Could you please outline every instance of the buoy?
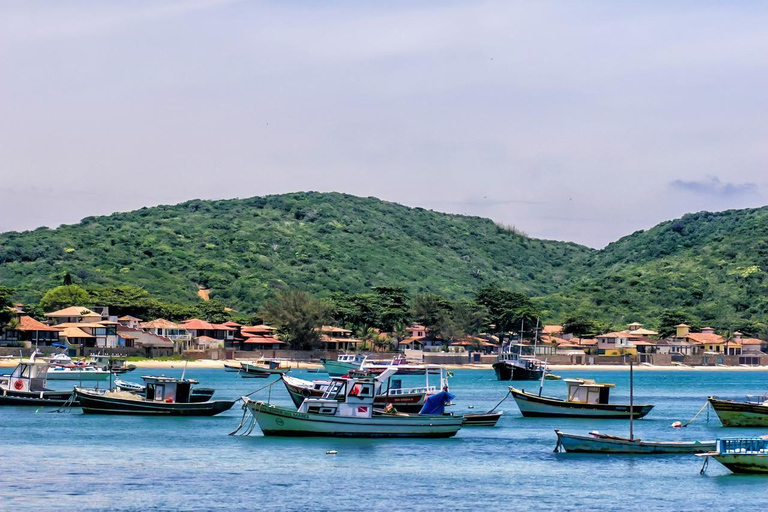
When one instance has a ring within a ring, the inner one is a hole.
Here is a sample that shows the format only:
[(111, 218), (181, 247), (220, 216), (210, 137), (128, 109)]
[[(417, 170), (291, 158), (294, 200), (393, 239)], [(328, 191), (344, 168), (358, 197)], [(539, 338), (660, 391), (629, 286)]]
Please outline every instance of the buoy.
[(325, 452), (327, 453), (325, 454), (330, 455), (334, 455), (338, 454), (338, 451), (334, 450), (329, 450)]
[(671, 424), (671, 427), (676, 428), (680, 428), (682, 427), (682, 423), (680, 421), (676, 421)]
[(469, 405), (468, 408), (470, 409), (474, 409), (474, 405)]

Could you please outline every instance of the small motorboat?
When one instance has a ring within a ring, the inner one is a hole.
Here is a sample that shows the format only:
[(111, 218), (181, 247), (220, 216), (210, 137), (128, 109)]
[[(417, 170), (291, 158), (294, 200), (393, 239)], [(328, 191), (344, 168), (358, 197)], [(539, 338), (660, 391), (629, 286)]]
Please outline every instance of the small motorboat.
[(486, 413), (465, 413), (462, 426), (466, 427), (471, 426), (486, 426), (491, 427), (495, 426), (504, 412), (488, 412)]
[(36, 360), (34, 353), (29, 360), (21, 360), (12, 372), (8, 375), (0, 376), (0, 405), (62, 406), (72, 400), (72, 391), (59, 391), (51, 390), (46, 387), (47, 381), (47, 372), (50, 366), (48, 362), (41, 360)]
[[(423, 385), (414, 387), (402, 387), (402, 380), (391, 377), (384, 381), (379, 389), (379, 394), (375, 397), (374, 404), (376, 408), (384, 408), (390, 404), (395, 407), (397, 411), (418, 413), (428, 397), (439, 392), (446, 383), (444, 372), (440, 366), (429, 366)], [(326, 392), (332, 381), (328, 379), (322, 380), (309, 381), (285, 375), (280, 376), (294, 403), (298, 409), (306, 398), (320, 398)], [(352, 371), (352, 375), (376, 375), (364, 370)], [(438, 382), (434, 385), (428, 378), (433, 375), (438, 375)]]
[(724, 427), (768, 427), (768, 401), (743, 401), (725, 400), (714, 397), (709, 397), (708, 401), (720, 420)]
[(269, 378), (270, 376), (284, 374), (289, 372), (291, 368), (283, 364), (285, 361), (280, 359), (266, 358), (262, 358), (254, 362), (241, 362), (241, 368), (240, 373), (243, 378)]
[(234, 405), (234, 400), (224, 400), (196, 402), (192, 399), (191, 385), (197, 381), (161, 376), (157, 377), (144, 377), (146, 384), (144, 396), (131, 392), (89, 390), (75, 387), (74, 392), (85, 414), (139, 415), (170, 416), (212, 416), (229, 410)]
[(101, 369), (91, 366), (82, 366), (81, 365), (53, 365), (48, 369), (47, 376), (48, 380), (90, 381), (101, 381), (108, 380), (111, 375), (111, 371)]
[(555, 451), (560, 451), (580, 453), (604, 453), (627, 454), (690, 454), (711, 452), (715, 446), (715, 441), (645, 441), (635, 438), (626, 438), (603, 434), (593, 431), (587, 436), (568, 434), (555, 429), (558, 439)]
[(345, 354), (343, 353), (338, 355), (336, 361), (322, 358), (321, 361), (326, 372), (332, 377), (337, 377), (345, 375), (351, 371), (360, 369), (366, 358), (366, 356), (359, 354)]
[(223, 363), (224, 371), (226, 372), (237, 373), (241, 371), (242, 367), (240, 363), (239, 363), (235, 365)]
[(509, 390), (524, 417), (566, 417), (616, 419), (628, 419), (631, 414), (634, 419), (642, 418), (648, 414), (654, 406), (650, 405), (609, 404), (609, 391), (616, 385), (607, 383), (598, 383), (590, 379), (563, 379), (567, 386), (567, 398), (563, 399), (533, 394), (510, 386)]
[(374, 411), (374, 399), (380, 392), (382, 383), (397, 371), (393, 367), (376, 376), (334, 378), (321, 398), (305, 398), (298, 411), (243, 397), (244, 405), (255, 419), (265, 436), (296, 436), (371, 437), (403, 437), (432, 438), (454, 436), (462, 426), (463, 416), (444, 415), (444, 407), (454, 396), (444, 390), (429, 397), (419, 414), (409, 414), (391, 411)]
[(498, 380), (503, 381), (540, 380), (546, 372), (546, 364), (535, 356), (535, 347), (531, 345), (527, 345), (519, 343), (511, 343), (502, 347), (501, 351), (496, 362), (492, 365)]
[(706, 457), (702, 472), (706, 469), (708, 458), (711, 457), (730, 470), (735, 473), (752, 474), (768, 473), (768, 435), (758, 437), (747, 437), (721, 438), (716, 440), (716, 446), (713, 451), (697, 455)]
[(127, 364), (126, 358), (121, 356), (108, 355), (104, 354), (91, 354), (86, 364), (92, 367), (110, 372), (114, 374), (123, 374), (135, 370), (136, 366), (132, 364)]
[[(146, 392), (146, 386), (144, 385), (118, 379), (116, 379), (114, 383), (117, 390), (136, 394), (140, 396), (144, 396)], [(215, 390), (211, 388), (206, 388), (192, 387), (191, 391), (190, 400), (191, 403), (205, 402), (211, 399), (215, 392)], [(191, 379), (185, 379), (192, 384), (198, 384), (198, 381)], [(145, 377), (142, 379), (152, 379), (155, 377)]]

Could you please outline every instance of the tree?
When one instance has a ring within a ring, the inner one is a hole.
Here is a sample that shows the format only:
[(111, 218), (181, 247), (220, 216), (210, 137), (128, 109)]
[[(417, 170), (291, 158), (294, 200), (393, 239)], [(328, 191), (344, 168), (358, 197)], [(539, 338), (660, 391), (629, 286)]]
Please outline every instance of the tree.
[(597, 325), (593, 320), (589, 319), (583, 314), (578, 314), (567, 317), (563, 324), (563, 333), (568, 334), (572, 334), (577, 337), (592, 337), (599, 334)]
[(14, 316), (13, 312), (11, 309), (14, 305), (12, 298), (15, 292), (11, 287), (0, 286), (0, 328), (9, 323)]
[(410, 315), (407, 290), (402, 287), (395, 287), (380, 286), (372, 288), (377, 298), (376, 305), (377, 321), (376, 326), (384, 331), (389, 332), (394, 331), (396, 326), (407, 323)]
[(528, 296), (522, 293), (514, 292), (491, 286), (479, 290), (476, 294), (476, 302), (488, 309), (490, 323), (494, 326), (492, 330), (496, 333), (503, 333), (519, 328), (521, 321), (534, 324), (540, 313)]
[(412, 306), (414, 319), (429, 329), (435, 337), (440, 336), (445, 328), (449, 317), (448, 315), (451, 310), (451, 304), (441, 296), (431, 293), (425, 293), (417, 295), (414, 299)]
[(71, 306), (82, 306), (91, 305), (91, 299), (89, 293), (83, 288), (77, 285), (62, 285), (54, 288), (46, 292), (40, 301), (40, 306), (46, 311), (52, 311)]
[(675, 334), (676, 332), (676, 325), (684, 323), (693, 324), (694, 322), (690, 314), (683, 310), (679, 309), (664, 309), (659, 316), (659, 326), (658, 330), (660, 338), (666, 338)]
[(231, 314), (226, 307), (224, 303), (215, 299), (210, 299), (212, 300), (204, 301), (197, 305), (198, 315), (201, 319), (214, 323), (223, 323), (229, 321), (231, 317)]
[(141, 287), (129, 285), (121, 286), (90, 288), (88, 290), (91, 300), (94, 305), (110, 307), (110, 314), (121, 315), (130, 315), (142, 318), (147, 317), (147, 311), (150, 306), (150, 300), (149, 293)]
[(486, 328), (488, 323), (488, 313), (487, 308), (474, 302), (463, 300), (452, 303), (444, 334), (450, 339), (457, 339), (478, 334)]
[(305, 291), (293, 289), (288, 289), (278, 293), (264, 304), (262, 314), (266, 321), (271, 323), (278, 327), (278, 332), (289, 345), (292, 350), (305, 350), (315, 348), (319, 343), (321, 334), (319, 329), (329, 316), (329, 306)]

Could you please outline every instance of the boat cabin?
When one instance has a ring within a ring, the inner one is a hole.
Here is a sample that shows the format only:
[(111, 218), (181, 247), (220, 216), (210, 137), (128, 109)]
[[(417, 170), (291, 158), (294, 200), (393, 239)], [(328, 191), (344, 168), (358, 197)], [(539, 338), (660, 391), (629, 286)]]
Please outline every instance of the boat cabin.
[(50, 365), (46, 362), (32, 359), (30, 360), (21, 360), (10, 375), (0, 377), (0, 387), (1, 389), (25, 392), (31, 392), (46, 391), (47, 371)]
[(366, 357), (361, 354), (339, 354), (336, 361), (338, 362), (345, 363), (362, 364)]
[(165, 376), (151, 377), (145, 376), (142, 377), (146, 384), (146, 391), (145, 396), (147, 401), (153, 401), (171, 403), (190, 403), (191, 391), (192, 385), (198, 382), (190, 379), (184, 380)]
[(342, 377), (332, 379), (321, 398), (306, 398), (297, 411), (301, 413), (320, 414), (338, 416), (362, 418), (370, 418), (373, 414), (375, 396), (380, 392), (382, 383), (396, 372), (396, 368), (390, 368), (375, 377), (370, 376), (346, 378)]
[(616, 386), (614, 384), (602, 383), (597, 383), (593, 380), (589, 379), (565, 379), (568, 390), (568, 396), (567, 401), (572, 402), (595, 404), (609, 404), (609, 389)]

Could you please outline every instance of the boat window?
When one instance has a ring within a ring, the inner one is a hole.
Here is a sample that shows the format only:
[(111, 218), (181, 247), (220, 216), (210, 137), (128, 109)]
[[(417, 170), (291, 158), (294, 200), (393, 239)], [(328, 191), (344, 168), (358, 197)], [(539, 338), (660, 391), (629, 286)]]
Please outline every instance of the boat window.
[(360, 398), (367, 397), (371, 397), (373, 388), (371, 384), (365, 383), (356, 383), (352, 388), (349, 394), (351, 396)]

